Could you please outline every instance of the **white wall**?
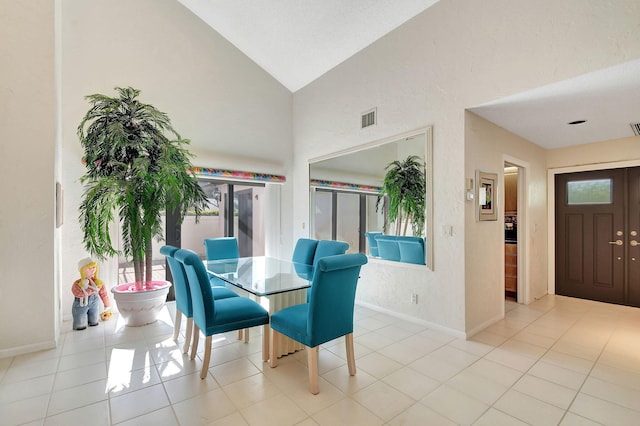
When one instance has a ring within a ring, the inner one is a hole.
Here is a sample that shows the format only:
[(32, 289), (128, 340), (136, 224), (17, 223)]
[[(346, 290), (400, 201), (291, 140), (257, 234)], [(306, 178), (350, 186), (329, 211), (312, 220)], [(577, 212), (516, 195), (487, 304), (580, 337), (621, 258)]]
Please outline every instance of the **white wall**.
[[(89, 107), (83, 96), (99, 93), (115, 96), (114, 86), (130, 86), (141, 90), (140, 101), (152, 104), (169, 115), (175, 129), (184, 137), (191, 140), (190, 150), (197, 156), (192, 161), (193, 165), (283, 175), (291, 166), (292, 157), (291, 114), (292, 96), (290, 92), (178, 2), (171, 0), (91, 0), (63, 0), (62, 5), (62, 35), (63, 163), (66, 204), (63, 234), (65, 248), (62, 260), (62, 274), (63, 316), (70, 317), (72, 299), (69, 288), (78, 275), (77, 260), (87, 255), (81, 243), (82, 235), (76, 218), (82, 189), (78, 181), (84, 170), (81, 162), (82, 150), (76, 134), (78, 124)], [(112, 285), (116, 282), (116, 261), (101, 264), (101, 278)], [(290, 203), (290, 198), (283, 198), (281, 202)]]
[(546, 158), (547, 164), (550, 169), (572, 166), (620, 162), (632, 159), (640, 159), (640, 136), (632, 137), (600, 142), (564, 148), (553, 149), (546, 152)]
[(466, 202), (465, 214), (466, 237), (465, 242), (465, 266), (467, 276), (472, 278), (466, 280), (465, 295), (468, 300), (483, 303), (466, 303), (466, 324), (473, 324), (473, 328), (468, 328), (467, 333), (472, 334), (501, 318), (504, 313), (504, 263), (498, 264), (498, 260), (504, 260), (504, 183), (503, 173), (505, 156), (526, 166), (518, 178), (524, 181), (525, 193), (520, 195), (522, 202), (518, 212), (518, 230), (521, 243), (519, 247), (520, 265), (528, 265), (528, 269), (521, 268), (519, 286), (526, 285), (524, 302), (529, 303), (547, 293), (547, 246), (546, 161), (545, 152), (542, 148), (507, 131), (470, 112), (466, 112), (466, 177), (476, 180), (476, 170), (497, 173), (497, 197), (498, 221), (478, 221), (477, 200)]
[(57, 255), (56, 246), (59, 234), (55, 229), (55, 194), (56, 110), (54, 40), (54, 2), (44, 0), (24, 2), (1, 0), (0, 6), (0, 111), (0, 179), (2, 183), (0, 209), (0, 263), (2, 274), (0, 285), (0, 358), (55, 346), (58, 324), (56, 313), (59, 300), (55, 260)]
[[(433, 271), (409, 270), (394, 274), (376, 283), (363, 279), (358, 292), (359, 299), (365, 290), (382, 304), (382, 308), (404, 313), (424, 322), (437, 324), (456, 333), (472, 332), (487, 318), (501, 315), (499, 308), (492, 305), (491, 312), (486, 312), (484, 296), (464, 295), (477, 278), (464, 270), (466, 253), (487, 253), (476, 234), (484, 232), (475, 226), (467, 230), (464, 179), (468, 171), (478, 168), (475, 159), (465, 156), (465, 109), (512, 94), (631, 60), (640, 56), (640, 42), (636, 17), (640, 15), (640, 4), (635, 0), (622, 0), (607, 4), (587, 3), (580, 0), (555, 1), (497, 0), (474, 2), (459, 0), (441, 0), (437, 4), (294, 94), (294, 238), (304, 234), (302, 224), (308, 220), (307, 160), (428, 125), (434, 125), (434, 187), (435, 263)], [(378, 125), (359, 130), (360, 114), (377, 106)], [(487, 268), (500, 269), (503, 263), (501, 250), (486, 255)], [(411, 291), (418, 291), (419, 306), (411, 305)], [(495, 152), (491, 164), (502, 164), (502, 153)], [(451, 227), (454, 235), (449, 236), (440, 231)], [(492, 246), (497, 246), (500, 237), (497, 232)]]

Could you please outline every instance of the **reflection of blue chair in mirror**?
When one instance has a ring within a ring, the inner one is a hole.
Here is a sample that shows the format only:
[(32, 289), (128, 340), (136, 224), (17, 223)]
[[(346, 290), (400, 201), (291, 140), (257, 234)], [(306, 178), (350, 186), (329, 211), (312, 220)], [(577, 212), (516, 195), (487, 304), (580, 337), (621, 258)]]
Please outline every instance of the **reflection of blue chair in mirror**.
[(358, 253), (324, 257), (317, 262), (315, 269), (308, 303), (291, 306), (274, 313), (271, 317), (270, 354), (270, 367), (277, 367), (278, 339), (276, 333), (280, 333), (307, 346), (310, 392), (316, 395), (319, 391), (318, 374), (318, 353), (319, 345), (345, 335), (348, 368), (350, 376), (356, 374), (355, 357), (353, 343), (353, 316), (357, 282), (362, 265), (367, 263), (367, 256)]
[(248, 298), (242, 297), (235, 297), (223, 299), (214, 299), (212, 290), (206, 269), (202, 261), (194, 251), (181, 249), (175, 253), (175, 258), (184, 266), (191, 295), (195, 328), (195, 336), (190, 359), (194, 359), (197, 350), (199, 330), (203, 332), (206, 337), (202, 370), (200, 376), (202, 380), (206, 377), (211, 355), (212, 335), (261, 325), (265, 326), (263, 330), (263, 360), (267, 361), (268, 351), (268, 333), (269, 314), (260, 304)]
[(425, 265), (425, 247), (424, 240), (419, 237), (407, 237), (407, 239), (402, 239), (398, 240), (398, 242), (400, 253), (400, 261), (407, 263), (420, 264)]
[[(191, 299), (191, 295), (187, 281), (186, 274), (182, 265), (175, 259), (174, 255), (179, 249), (170, 245), (166, 245), (160, 248), (160, 253), (165, 256), (171, 272), (175, 294), (176, 310), (174, 324), (174, 331), (173, 340), (177, 342), (181, 325), (182, 315), (187, 318), (187, 324), (185, 332), (185, 340), (183, 348), (183, 353), (187, 353), (192, 338), (193, 318), (193, 312)], [(214, 299), (221, 299), (239, 296), (231, 290), (224, 287), (216, 287), (212, 289)]]
[(375, 235), (378, 245), (378, 249), (380, 258), (387, 260), (396, 261), (400, 262), (400, 253), (399, 246), (397, 242), (397, 237), (392, 235)]
[(379, 252), (377, 240), (375, 237), (378, 235), (382, 235), (382, 233), (380, 232), (366, 232), (365, 235), (367, 237), (367, 241), (369, 245), (369, 254), (372, 256), (377, 257), (379, 256)]
[(381, 259), (408, 263), (420, 264), (425, 265), (425, 241), (422, 237), (410, 236), (382, 235), (375, 235), (378, 245), (379, 255)]

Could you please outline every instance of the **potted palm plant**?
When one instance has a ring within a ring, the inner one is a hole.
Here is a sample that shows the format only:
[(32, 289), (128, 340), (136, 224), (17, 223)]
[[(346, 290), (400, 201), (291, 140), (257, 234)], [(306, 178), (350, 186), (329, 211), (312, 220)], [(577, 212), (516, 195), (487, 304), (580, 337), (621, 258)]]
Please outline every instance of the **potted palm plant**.
[(162, 215), (164, 211), (178, 211), (181, 221), (189, 209), (193, 209), (197, 219), (206, 205), (206, 197), (191, 171), (190, 154), (184, 146), (190, 143), (174, 130), (167, 115), (154, 107), (138, 101), (139, 89), (116, 87), (117, 98), (95, 93), (86, 97), (91, 106), (78, 127), (78, 135), (84, 151), (85, 174), (81, 179), (84, 191), (79, 210), (84, 245), (87, 251), (102, 260), (120, 253), (113, 246), (110, 235), (110, 225), (118, 218), (121, 226), (123, 255), (134, 265), (135, 282), (114, 287), (112, 291), (117, 305), (127, 324), (135, 326), (155, 321), (158, 311), (164, 304), (170, 283), (163, 281), (154, 281), (152, 277), (152, 241), (162, 241)]
[[(396, 222), (395, 232), (398, 236), (402, 227), (402, 235), (406, 235), (408, 224), (411, 223), (413, 236), (422, 236), (425, 223), (426, 182), (425, 171), (425, 163), (417, 155), (410, 155), (404, 160), (396, 160), (390, 163), (385, 167), (386, 173), (383, 180), (383, 184), (377, 200), (377, 208), (383, 199), (388, 200), (387, 208), (388, 222)], [(401, 225), (404, 220), (404, 226)]]

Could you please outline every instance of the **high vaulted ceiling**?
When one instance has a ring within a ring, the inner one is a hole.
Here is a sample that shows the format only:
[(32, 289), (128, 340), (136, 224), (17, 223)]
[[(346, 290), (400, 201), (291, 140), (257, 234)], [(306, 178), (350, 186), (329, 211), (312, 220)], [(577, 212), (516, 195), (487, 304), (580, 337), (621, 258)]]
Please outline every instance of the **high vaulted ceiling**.
[[(260, 2), (245, 0), (178, 0), (184, 5), (291, 91), (295, 92), (413, 17), (435, 4), (438, 0), (292, 0)], [(630, 123), (640, 123), (640, 60), (639, 60), (477, 106), (469, 106), (471, 111), (544, 148), (556, 148), (618, 138), (634, 136)], [(578, 120), (587, 120), (583, 124), (571, 125), (567, 123)]]
[(236, 0), (178, 0), (291, 91), (295, 92), (372, 43), (437, 2), (438, 0), (291, 0), (265, 1)]

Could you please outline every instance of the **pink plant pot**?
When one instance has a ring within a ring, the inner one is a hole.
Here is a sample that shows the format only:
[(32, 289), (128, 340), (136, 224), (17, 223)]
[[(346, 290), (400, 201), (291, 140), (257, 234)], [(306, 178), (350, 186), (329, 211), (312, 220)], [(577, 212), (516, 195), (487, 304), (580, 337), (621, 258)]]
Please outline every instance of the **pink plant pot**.
[(167, 281), (153, 281), (145, 284), (141, 289), (134, 283), (130, 283), (122, 284), (111, 289), (117, 307), (127, 326), (141, 326), (155, 322), (158, 316), (165, 304), (168, 292), (172, 284)]

